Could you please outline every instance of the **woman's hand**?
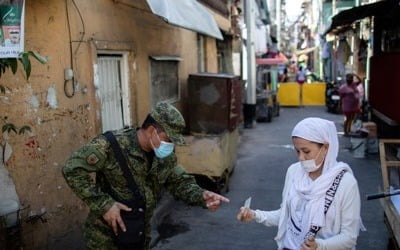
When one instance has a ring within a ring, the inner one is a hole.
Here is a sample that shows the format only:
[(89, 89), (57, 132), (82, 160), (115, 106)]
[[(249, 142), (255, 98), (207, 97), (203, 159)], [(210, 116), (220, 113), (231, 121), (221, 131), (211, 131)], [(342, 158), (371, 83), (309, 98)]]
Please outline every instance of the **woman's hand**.
[(309, 237), (301, 246), (301, 250), (317, 250), (317, 243), (315, 241), (314, 237)]
[(237, 216), (237, 219), (242, 222), (248, 222), (252, 221), (255, 217), (255, 212), (252, 210), (251, 209), (242, 207), (239, 212)]

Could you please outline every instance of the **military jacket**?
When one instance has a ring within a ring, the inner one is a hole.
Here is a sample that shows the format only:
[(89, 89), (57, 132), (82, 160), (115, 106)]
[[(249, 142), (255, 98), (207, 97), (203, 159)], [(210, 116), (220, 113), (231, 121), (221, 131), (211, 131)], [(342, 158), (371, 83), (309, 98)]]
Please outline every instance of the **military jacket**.
[[(104, 136), (100, 135), (73, 153), (63, 168), (63, 174), (68, 184), (71, 188), (90, 208), (90, 212), (85, 227), (85, 239), (100, 237), (105, 235), (112, 236), (112, 230), (101, 217), (112, 206), (115, 201), (107, 191), (111, 189), (116, 194), (123, 199), (128, 200), (132, 198), (133, 194), (129, 189), (120, 167), (114, 156), (111, 146)], [(162, 189), (165, 188), (176, 198), (182, 200), (191, 205), (205, 206), (202, 196), (204, 190), (197, 185), (193, 177), (185, 173), (183, 169), (178, 165), (176, 155), (174, 154), (162, 159), (155, 157), (150, 165), (144, 151), (140, 148), (135, 128), (113, 132), (122, 150), (138, 188), (145, 200), (146, 207), (145, 211), (146, 235), (146, 241), (147, 247), (150, 242), (151, 227), (150, 223), (153, 212), (156, 206), (156, 202), (160, 198)], [(96, 173), (96, 181), (93, 177), (92, 173)]]

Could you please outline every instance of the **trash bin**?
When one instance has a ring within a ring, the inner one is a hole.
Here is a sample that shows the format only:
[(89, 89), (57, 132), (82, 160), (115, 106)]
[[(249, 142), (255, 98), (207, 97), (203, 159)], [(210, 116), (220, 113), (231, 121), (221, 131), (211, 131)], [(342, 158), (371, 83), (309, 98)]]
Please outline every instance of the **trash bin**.
[(365, 152), (366, 148), (365, 146), (366, 142), (366, 138), (363, 138), (351, 137), (351, 149), (354, 158), (365, 158)]
[(369, 137), (367, 139), (367, 153), (370, 154), (375, 154), (379, 152), (379, 143), (377, 138), (373, 138)]

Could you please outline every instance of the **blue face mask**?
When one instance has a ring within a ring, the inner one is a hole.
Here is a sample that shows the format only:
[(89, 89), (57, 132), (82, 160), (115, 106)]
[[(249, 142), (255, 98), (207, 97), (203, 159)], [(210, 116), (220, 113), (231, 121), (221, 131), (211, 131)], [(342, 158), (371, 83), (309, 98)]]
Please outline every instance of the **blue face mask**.
[(154, 150), (156, 157), (161, 158), (161, 159), (167, 157), (173, 152), (174, 148), (174, 144), (169, 142), (161, 141), (160, 146), (158, 148), (154, 148)]
[(164, 158), (168, 157), (173, 152), (174, 148), (174, 144), (172, 143), (167, 142), (163, 141), (162, 142), (158, 135), (156, 132), (156, 134), (157, 136), (160, 141), (160, 146), (157, 148), (154, 147), (154, 143), (153, 145), (151, 138), (150, 141), (150, 142), (153, 147), (154, 152), (156, 156), (157, 157), (161, 159)]

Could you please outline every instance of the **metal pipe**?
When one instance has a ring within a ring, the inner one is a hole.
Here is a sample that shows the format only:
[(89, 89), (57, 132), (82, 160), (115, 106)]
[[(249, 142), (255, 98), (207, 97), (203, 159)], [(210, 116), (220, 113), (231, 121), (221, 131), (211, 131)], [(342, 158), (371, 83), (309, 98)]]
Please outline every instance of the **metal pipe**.
[(278, 52), (280, 49), (281, 41), (280, 43), (281, 37), (281, 0), (276, 0), (276, 30), (277, 46)]
[(254, 9), (255, 7), (254, 0), (246, 0), (245, 3), (245, 17), (247, 32), (246, 48), (247, 54), (247, 72), (248, 76), (247, 78), (246, 101), (247, 104), (256, 104), (256, 66), (254, 42), (255, 36), (254, 29), (255, 31), (255, 13)]

